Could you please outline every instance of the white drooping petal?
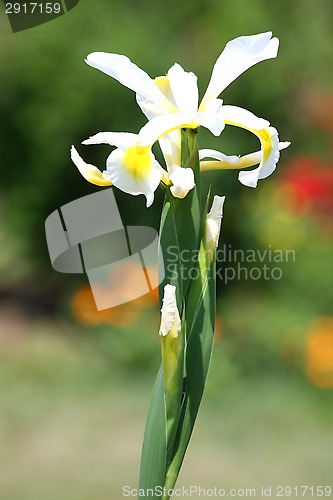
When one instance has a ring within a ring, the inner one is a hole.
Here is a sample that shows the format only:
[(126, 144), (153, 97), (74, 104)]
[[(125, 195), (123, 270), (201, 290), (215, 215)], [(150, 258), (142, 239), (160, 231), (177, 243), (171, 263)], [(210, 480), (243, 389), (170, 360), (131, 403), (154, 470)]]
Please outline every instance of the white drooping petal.
[(101, 52), (95, 52), (88, 55), (85, 61), (89, 65), (101, 71), (114, 78), (128, 88), (150, 100), (167, 104), (167, 103), (163, 95), (159, 90), (154, 81), (148, 74), (136, 65), (127, 57), (123, 55)]
[(178, 109), (181, 113), (185, 113), (191, 116), (195, 115), (198, 109), (198, 95), (197, 78), (195, 74), (191, 72), (185, 72), (183, 68), (178, 64), (174, 64), (168, 71), (167, 76), (174, 101)]
[(182, 199), (187, 195), (190, 190), (194, 188), (195, 184), (194, 175), (193, 169), (189, 168), (180, 167), (179, 165), (173, 165), (169, 170), (169, 178), (172, 183), (170, 190), (174, 197)]
[(235, 155), (228, 156), (221, 152), (215, 150), (209, 149), (201, 149), (203, 150), (199, 150), (199, 160), (201, 160), (205, 158), (212, 158), (221, 161), (226, 162), (231, 164), (235, 164), (238, 160), (239, 157)]
[(233, 125), (249, 130), (257, 130), (264, 129), (270, 126), (269, 121), (258, 117), (251, 112), (243, 108), (237, 106), (227, 105), (222, 105), (220, 112), (221, 119), (227, 124)]
[(110, 180), (104, 179), (101, 171), (95, 166), (91, 164), (86, 163), (76, 150), (74, 146), (72, 146), (70, 152), (71, 158), (73, 162), (80, 172), (83, 177), (89, 182), (96, 185), (103, 186), (109, 186), (113, 183)]
[(137, 134), (121, 132), (100, 132), (96, 134), (81, 142), (85, 145), (103, 144), (107, 144), (125, 149), (133, 145), (137, 142)]
[(275, 169), (280, 156), (279, 149), (279, 142), (277, 130), (273, 127), (271, 127), (268, 121), (258, 117), (252, 113), (242, 108), (234, 106), (222, 106), (221, 110), (221, 114), (225, 123), (245, 129), (256, 135), (259, 139), (261, 144), (262, 156), (259, 166), (255, 169), (251, 171), (240, 171), (238, 178), (243, 185), (250, 187), (256, 187), (258, 180), (268, 177)]
[[(263, 149), (240, 157), (236, 156), (227, 156), (223, 153), (213, 150), (199, 150), (199, 157), (201, 161), (205, 158), (212, 158), (218, 160), (217, 162), (209, 161), (205, 161), (201, 162), (200, 167), (201, 171), (217, 170), (232, 169), (240, 169), (250, 167), (260, 163), (263, 159)], [(279, 151), (288, 148), (291, 142), (279, 142), (278, 147)]]
[(259, 179), (264, 179), (273, 173), (276, 168), (276, 165), (280, 157), (278, 133), (274, 127), (270, 127), (263, 133), (261, 130), (261, 135), (257, 134), (262, 144), (262, 158), (259, 165), (256, 169), (241, 171), (238, 176), (239, 181), (244, 185), (248, 187), (256, 187)]
[(280, 151), (285, 149), (289, 147), (291, 144), (291, 142), (287, 141), (282, 141), (284, 142), (279, 142), (279, 149)]
[(249, 36), (241, 36), (227, 43), (223, 51), (215, 63), (209, 84), (200, 106), (199, 110), (203, 109), (210, 100), (217, 98), (224, 89), (239, 76), (248, 69), (259, 62), (276, 57), (280, 40), (276, 38), (272, 38), (272, 32), (270, 32)]
[(213, 201), (211, 209), (206, 218), (206, 246), (208, 250), (218, 247), (218, 243), (221, 226), (222, 219), (223, 215), (223, 205), (225, 200), (225, 196), (219, 196), (215, 195)]
[(172, 285), (168, 284), (164, 286), (164, 293), (163, 302), (161, 310), (161, 323), (159, 332), (161, 336), (165, 336), (171, 333), (173, 338), (177, 338), (181, 330), (181, 322), (179, 312), (177, 307), (176, 298), (176, 287)]
[(149, 148), (143, 148), (139, 146), (133, 146), (127, 150), (119, 148), (111, 152), (107, 160), (107, 169), (103, 173), (104, 179), (108, 179), (118, 188), (127, 193), (135, 196), (141, 194), (146, 195), (147, 207), (151, 205), (154, 199), (154, 193), (160, 183), (163, 173), (163, 169), (156, 160)]

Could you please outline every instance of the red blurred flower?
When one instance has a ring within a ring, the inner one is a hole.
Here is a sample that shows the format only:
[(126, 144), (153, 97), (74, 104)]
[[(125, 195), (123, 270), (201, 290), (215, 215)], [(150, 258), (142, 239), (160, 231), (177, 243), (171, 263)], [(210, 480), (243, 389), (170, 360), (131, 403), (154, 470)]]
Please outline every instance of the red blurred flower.
[(295, 211), (302, 212), (306, 212), (310, 211), (318, 214), (325, 213), (331, 213), (333, 210), (333, 165), (326, 165), (318, 159), (310, 156), (302, 156), (294, 158), (287, 163), (281, 178), (281, 182), (285, 193), (287, 202)]

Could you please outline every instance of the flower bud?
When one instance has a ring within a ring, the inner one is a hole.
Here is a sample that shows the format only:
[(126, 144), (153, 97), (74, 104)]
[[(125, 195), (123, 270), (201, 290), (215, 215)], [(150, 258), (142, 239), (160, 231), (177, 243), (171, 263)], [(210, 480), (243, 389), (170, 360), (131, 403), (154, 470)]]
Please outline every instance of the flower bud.
[(212, 205), (211, 210), (207, 215), (206, 220), (206, 233), (205, 237), (206, 241), (206, 246), (207, 250), (215, 249), (218, 245), (220, 231), (223, 213), (223, 207), (225, 196), (219, 196), (215, 195), (213, 201)]

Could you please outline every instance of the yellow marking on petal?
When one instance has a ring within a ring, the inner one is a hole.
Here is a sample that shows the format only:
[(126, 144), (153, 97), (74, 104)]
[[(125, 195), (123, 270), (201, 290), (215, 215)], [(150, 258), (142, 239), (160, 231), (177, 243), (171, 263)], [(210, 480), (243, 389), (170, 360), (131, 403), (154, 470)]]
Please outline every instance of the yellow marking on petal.
[(96, 167), (94, 165), (86, 163), (81, 157), (76, 150), (74, 146), (72, 146), (70, 152), (72, 161), (78, 169), (82, 176), (89, 182), (95, 185), (102, 186), (108, 186), (113, 185), (111, 181), (103, 178), (102, 172)]
[(263, 160), (266, 161), (268, 158), (273, 148), (273, 145), (272, 136), (268, 129), (263, 129), (257, 130), (249, 128), (239, 123), (234, 122), (226, 120), (225, 121), (226, 124), (235, 126), (247, 130), (252, 133), (258, 137), (262, 145), (263, 156)]
[(169, 80), (167, 76), (161, 76), (155, 78), (155, 82), (160, 91), (166, 96), (170, 95), (171, 91), (171, 88)]
[(168, 102), (168, 105), (164, 108), (170, 113), (174, 113), (179, 112), (179, 111), (174, 101), (174, 97), (172, 91), (169, 80), (167, 76), (161, 76), (155, 78), (155, 83), (158, 88), (161, 92), (166, 98)]
[(164, 169), (163, 172), (161, 180), (166, 186), (170, 186), (172, 184), (170, 180), (169, 175)]
[(144, 179), (148, 177), (150, 172), (152, 168), (152, 160), (150, 147), (135, 145), (126, 150), (123, 157), (123, 163), (126, 170), (138, 180)]
[(254, 154), (250, 154), (239, 158), (236, 163), (231, 163), (226, 161), (214, 160), (200, 161), (200, 171), (219, 170), (237, 170), (250, 167), (259, 164), (262, 158), (261, 151)]
[(263, 158), (265, 162), (268, 158), (272, 150), (273, 146), (272, 136), (269, 131), (268, 129), (262, 129), (259, 131), (251, 131), (254, 133), (258, 136), (261, 142), (263, 151)]
[(95, 185), (102, 186), (111, 186), (112, 182), (109, 180), (103, 178), (102, 173), (103, 172), (99, 171), (96, 167), (92, 168), (87, 168), (85, 172), (84, 173), (80, 170), (81, 173), (86, 180), (91, 183)]

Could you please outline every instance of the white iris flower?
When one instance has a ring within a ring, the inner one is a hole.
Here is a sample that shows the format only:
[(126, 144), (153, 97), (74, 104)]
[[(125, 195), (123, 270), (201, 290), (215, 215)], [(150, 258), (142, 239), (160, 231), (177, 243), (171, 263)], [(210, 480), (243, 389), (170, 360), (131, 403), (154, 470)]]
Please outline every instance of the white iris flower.
[[(274, 171), (279, 155), (280, 146), (276, 129), (270, 126), (269, 122), (242, 108), (226, 105), (218, 97), (227, 86), (250, 67), (260, 62), (277, 56), (279, 41), (269, 32), (256, 35), (239, 37), (228, 43), (214, 65), (210, 81), (200, 104), (196, 74), (187, 72), (178, 64), (173, 65), (165, 76), (153, 79), (124, 55), (96, 52), (88, 55), (86, 62), (91, 66), (100, 70), (116, 79), (122, 84), (135, 92), (138, 104), (149, 121), (137, 134), (102, 132), (86, 140), (84, 144), (107, 143), (117, 148), (108, 157), (106, 170), (102, 173), (98, 174), (92, 165), (87, 165), (73, 148), (72, 159), (86, 179), (97, 184), (113, 184), (120, 189), (132, 195), (145, 194), (148, 206), (153, 202), (154, 192), (161, 181), (171, 186), (171, 191), (174, 196), (182, 198), (195, 186), (193, 172), (181, 167), (181, 128), (196, 129), (201, 126), (206, 127), (216, 136), (220, 135), (226, 124), (243, 128), (253, 133), (259, 138), (261, 145), (261, 155), (258, 159), (259, 166), (256, 170), (240, 172), (239, 179), (244, 185), (254, 187), (259, 179), (266, 177)], [(158, 140), (168, 169), (163, 169), (156, 160), (151, 149)], [(221, 153), (210, 150), (210, 157), (219, 160)], [(235, 164), (233, 168), (237, 168), (238, 157), (232, 157)]]

